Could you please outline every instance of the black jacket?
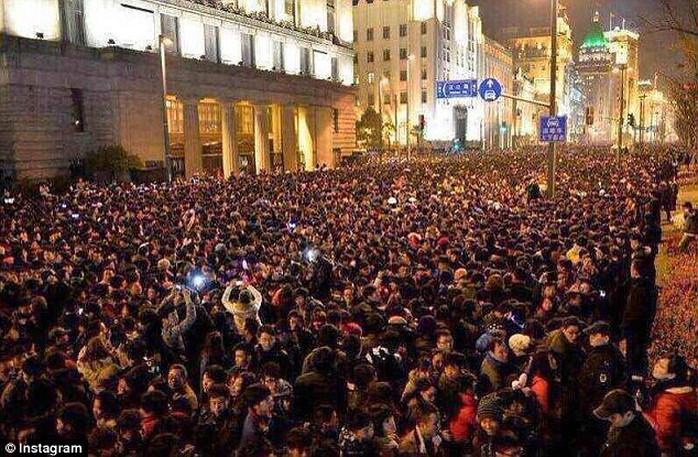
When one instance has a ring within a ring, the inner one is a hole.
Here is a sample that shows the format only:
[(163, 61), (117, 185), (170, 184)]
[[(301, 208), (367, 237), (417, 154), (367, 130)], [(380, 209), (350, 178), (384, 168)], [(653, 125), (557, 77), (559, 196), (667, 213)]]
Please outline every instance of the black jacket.
[(600, 405), (605, 395), (611, 390), (618, 388), (623, 388), (627, 380), (627, 372), (625, 359), (617, 347), (610, 343), (600, 346), (591, 348), (584, 363), (580, 372), (580, 387), (581, 403), (589, 415), (593, 409)]
[(658, 457), (661, 455), (654, 430), (641, 413), (637, 413), (636, 417), (627, 426), (620, 428), (613, 427), (609, 430), (608, 437), (600, 452), (600, 457)]
[(657, 303), (657, 289), (651, 281), (645, 278), (632, 278), (630, 285), (626, 305), (623, 313), (621, 326), (624, 330), (631, 326), (637, 329), (650, 329), (655, 316)]

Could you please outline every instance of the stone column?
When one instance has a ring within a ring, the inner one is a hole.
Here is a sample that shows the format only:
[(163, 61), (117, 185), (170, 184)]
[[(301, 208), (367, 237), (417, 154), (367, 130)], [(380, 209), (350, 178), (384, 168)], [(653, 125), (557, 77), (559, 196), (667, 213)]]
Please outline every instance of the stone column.
[(222, 153), (224, 178), (226, 179), (233, 175), (237, 176), (239, 173), (239, 157), (237, 147), (237, 136), (236, 138), (237, 129), (235, 111), (235, 102), (228, 100), (221, 100), (221, 107), (222, 141)]
[(200, 136), (198, 106), (198, 99), (194, 98), (183, 99), (184, 111), (185, 163), (185, 175), (187, 180), (195, 174), (201, 172), (203, 168), (202, 157), (202, 145)]
[(259, 173), (263, 170), (270, 170), (270, 161), (268, 143), (269, 132), (268, 117), (268, 105), (259, 103), (261, 104), (254, 104), (255, 126), (255, 161), (257, 169), (256, 172)]
[(335, 165), (335, 160), (333, 150), (333, 134), (334, 130), (333, 119), (333, 112), (331, 108), (327, 107), (318, 107), (316, 120), (317, 130), (316, 146), (317, 154), (317, 163), (321, 165), (325, 165), (333, 169)]
[(307, 139), (305, 159), (306, 157), (305, 166), (306, 170), (310, 171), (314, 170), (317, 163), (317, 108), (313, 106), (308, 106), (305, 111), (306, 113), (305, 118), (308, 137)]
[(298, 139), (296, 133), (296, 128), (295, 107), (292, 105), (284, 105), (282, 108), (282, 145), (284, 168), (285, 172), (289, 170), (294, 171), (298, 170)]

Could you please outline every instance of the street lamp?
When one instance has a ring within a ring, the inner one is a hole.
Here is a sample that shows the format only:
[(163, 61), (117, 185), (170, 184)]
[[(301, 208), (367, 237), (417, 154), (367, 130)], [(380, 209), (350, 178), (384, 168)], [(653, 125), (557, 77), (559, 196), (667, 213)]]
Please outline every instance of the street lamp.
[[(550, 92), (549, 113), (551, 117), (556, 116), (557, 112), (556, 102), (557, 76), (557, 49), (558, 45), (557, 40), (558, 31), (557, 22), (559, 5), (557, 0), (551, 0), (551, 48), (550, 83)], [(556, 192), (556, 146), (555, 142), (550, 142), (546, 160), (547, 162), (547, 193), (550, 198), (555, 198)]]
[(166, 65), (166, 48), (174, 45), (172, 40), (164, 35), (160, 34), (159, 37), (159, 43), (160, 59), (162, 79), (162, 113), (164, 144), (164, 157), (167, 181), (171, 183), (173, 179), (172, 162), (170, 147), (169, 132), (167, 114), (167, 88)]
[(406, 128), (407, 136), (406, 140), (407, 148), (407, 159), (410, 160), (411, 156), (411, 145), (410, 136), (411, 132), (410, 105), (410, 79), (411, 74), (410, 69), (411, 63), (415, 58), (414, 54), (409, 54), (407, 60), (407, 75), (406, 84), (407, 88), (406, 111)]

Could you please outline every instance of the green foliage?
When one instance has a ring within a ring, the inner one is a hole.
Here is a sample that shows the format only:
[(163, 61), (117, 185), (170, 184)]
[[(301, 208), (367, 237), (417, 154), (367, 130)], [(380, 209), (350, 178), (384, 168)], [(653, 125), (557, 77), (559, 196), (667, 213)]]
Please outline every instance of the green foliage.
[(375, 111), (374, 107), (368, 107), (356, 124), (357, 140), (360, 145), (367, 148), (381, 148), (383, 144), (383, 125), (381, 115)]
[(107, 175), (111, 178), (121, 174), (126, 173), (131, 169), (136, 168), (143, 168), (143, 163), (139, 157), (129, 153), (121, 145), (107, 145), (88, 153), (85, 158), (86, 170), (89, 176), (100, 175)]

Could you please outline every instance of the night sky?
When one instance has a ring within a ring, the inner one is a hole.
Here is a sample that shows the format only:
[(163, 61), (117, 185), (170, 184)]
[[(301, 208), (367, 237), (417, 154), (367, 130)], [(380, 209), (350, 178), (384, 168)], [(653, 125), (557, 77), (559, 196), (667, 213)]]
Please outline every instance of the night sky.
[[(658, 0), (560, 0), (567, 6), (575, 41), (575, 45), (577, 49), (589, 28), (594, 11), (598, 8), (604, 30), (608, 29), (610, 11), (615, 12), (614, 25), (620, 26), (624, 17), (626, 21), (626, 27), (641, 33), (640, 70), (642, 79), (651, 79), (656, 69), (672, 72), (678, 61), (679, 52), (673, 49), (674, 36), (669, 33), (651, 32), (641, 17), (650, 18), (660, 17), (661, 9)], [(498, 29), (508, 26), (549, 26), (550, 0), (470, 0), (469, 4), (480, 5), (485, 33), (496, 37)]]

